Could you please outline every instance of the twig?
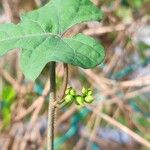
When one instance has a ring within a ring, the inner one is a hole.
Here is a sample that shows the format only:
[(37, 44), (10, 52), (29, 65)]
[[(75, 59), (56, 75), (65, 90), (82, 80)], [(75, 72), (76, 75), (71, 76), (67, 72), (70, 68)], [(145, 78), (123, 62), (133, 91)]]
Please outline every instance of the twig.
[(25, 88), (22, 87), (24, 86), (20, 86), (18, 82), (5, 70), (1, 70), (1, 74), (5, 80), (11, 84), (13, 86), (17, 93), (23, 93), (21, 94), (25, 93)]
[(3, 6), (6, 14), (10, 19), (12, 22), (17, 23), (18, 23), (20, 19), (19, 16), (19, 6), (18, 8), (19, 1), (17, 0), (3, 0)]
[(117, 9), (120, 5), (121, 0), (115, 0), (114, 3), (113, 7), (109, 8), (105, 6), (102, 7), (102, 10), (106, 13), (111, 13)]
[(90, 107), (87, 107), (97, 115), (104, 119), (104, 120), (108, 122), (114, 126), (120, 129), (129, 135), (138, 142), (147, 147), (150, 148), (150, 142), (149, 142), (134, 132), (125, 126), (120, 123), (114, 119), (103, 113), (98, 111), (99, 110), (94, 109)]
[(77, 109), (73, 104), (69, 109), (69, 110), (63, 113), (64, 114), (60, 116), (57, 121), (57, 126), (58, 126), (63, 122), (72, 116), (77, 110)]
[[(91, 134), (89, 138), (89, 143), (88, 144), (89, 146), (87, 146), (86, 150), (88, 150), (88, 147), (91, 147), (92, 144), (91, 142), (94, 136), (95, 138), (96, 134), (96, 130), (99, 125), (99, 124), (101, 120), (101, 118), (100, 117), (96, 115), (96, 118), (94, 122), (96, 122), (94, 124), (93, 131), (92, 129)], [(100, 112), (103, 106), (101, 105), (99, 105), (98, 108), (100, 110)], [(91, 145), (90, 145), (90, 144), (91, 144)]]
[(44, 99), (41, 95), (28, 109), (22, 112), (20, 113), (22, 114), (20, 114), (14, 118), (14, 122), (19, 121), (24, 118), (24, 117), (28, 115), (33, 111), (34, 111), (34, 110), (38, 105), (39, 107), (39, 103), (40, 105)]
[[(15, 117), (14, 121), (18, 121), (22, 119), (26, 116), (28, 115), (33, 111), (37, 109), (38, 109), (39, 113), (40, 111), (39, 106), (41, 108), (45, 99), (46, 96), (47, 98), (49, 91), (49, 86), (50, 88), (49, 84), (49, 80), (48, 80), (43, 91), (42, 96), (38, 97), (30, 107), (26, 110), (22, 112), (17, 116)], [(35, 116), (34, 117), (35, 119)]]
[(150, 86), (145, 86), (147, 87), (144, 87), (140, 89), (130, 92), (126, 93), (125, 95), (125, 99), (129, 99), (141, 94), (150, 92)]
[(125, 30), (128, 26), (128, 25), (123, 24), (119, 24), (115, 26), (105, 26), (94, 29), (96, 28), (93, 28), (84, 30), (83, 33), (87, 35), (99, 35), (112, 32), (117, 31), (121, 31)]
[(141, 86), (150, 85), (150, 75), (147, 76), (138, 78), (133, 80), (125, 81), (120, 82), (119, 85), (120, 86), (124, 88), (129, 87), (136, 87)]
[[(92, 128), (92, 127), (94, 124), (94, 120), (96, 116), (95, 113), (92, 113), (89, 119), (88, 120), (87, 124), (85, 129), (88, 130), (91, 128)], [(84, 143), (84, 137), (81, 137), (79, 141), (78, 141), (74, 147), (74, 149), (72, 150), (78, 150), (82, 149), (82, 147)]]

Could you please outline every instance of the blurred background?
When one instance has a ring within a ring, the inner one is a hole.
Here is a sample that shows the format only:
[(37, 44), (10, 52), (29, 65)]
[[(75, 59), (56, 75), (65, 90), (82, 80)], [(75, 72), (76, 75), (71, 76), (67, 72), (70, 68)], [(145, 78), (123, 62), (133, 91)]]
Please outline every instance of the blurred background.
[[(104, 16), (102, 22), (91, 22), (76, 26), (67, 33), (67, 36), (73, 35), (80, 32), (93, 37), (103, 44), (106, 50), (106, 56), (104, 62), (100, 65), (93, 69), (85, 70), (73, 66), (69, 66), (69, 78), (68, 87), (72, 86), (80, 93), (83, 86), (92, 88), (94, 95), (94, 102), (84, 107), (79, 107), (74, 104), (65, 106), (58, 108), (57, 115), (55, 122), (55, 126), (57, 130), (55, 141), (55, 149), (62, 150), (150, 150), (150, 23), (150, 0), (92, 0), (97, 6), (103, 10)], [(25, 79), (20, 69), (18, 61), (19, 55), (19, 51), (15, 50), (6, 56), (0, 58), (0, 150), (46, 150), (47, 114), (48, 99), (41, 95), (48, 94), (49, 88), (48, 75), (49, 71), (47, 65), (39, 78), (34, 82)], [(0, 0), (0, 24), (9, 22), (18, 23), (20, 14), (33, 10), (45, 4), (48, 0)], [(57, 89), (60, 90), (63, 79), (64, 70), (62, 64), (57, 64)]]

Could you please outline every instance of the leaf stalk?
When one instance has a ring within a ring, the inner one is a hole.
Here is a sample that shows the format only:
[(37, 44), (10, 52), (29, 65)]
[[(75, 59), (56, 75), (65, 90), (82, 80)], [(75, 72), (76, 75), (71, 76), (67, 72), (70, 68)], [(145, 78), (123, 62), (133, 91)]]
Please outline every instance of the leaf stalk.
[(47, 134), (47, 150), (54, 150), (54, 144), (55, 128), (55, 120), (56, 112), (56, 108), (53, 104), (56, 100), (56, 70), (55, 72), (56, 66), (56, 62), (50, 62), (49, 66), (50, 68), (50, 89), (49, 100), (48, 115), (48, 124), (47, 131), (48, 129)]

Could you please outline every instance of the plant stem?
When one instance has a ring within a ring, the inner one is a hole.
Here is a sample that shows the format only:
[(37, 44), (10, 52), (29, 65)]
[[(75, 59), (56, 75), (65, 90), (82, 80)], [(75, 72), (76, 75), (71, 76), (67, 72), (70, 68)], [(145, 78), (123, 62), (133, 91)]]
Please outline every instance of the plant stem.
[(58, 104), (59, 102), (60, 100), (60, 104), (63, 98), (64, 98), (65, 92), (67, 88), (68, 78), (68, 64), (63, 63), (65, 64), (63, 64), (64, 68), (64, 74), (62, 86), (59, 91), (58, 94), (58, 101), (59, 99)]
[(48, 115), (48, 125), (47, 130), (48, 128), (47, 137), (47, 150), (54, 150), (54, 142), (55, 126), (54, 128), (55, 121), (55, 117), (56, 107), (52, 104), (55, 102), (56, 98), (56, 75), (55, 71), (56, 63), (54, 62), (50, 62), (50, 92), (49, 96), (50, 96), (49, 100)]

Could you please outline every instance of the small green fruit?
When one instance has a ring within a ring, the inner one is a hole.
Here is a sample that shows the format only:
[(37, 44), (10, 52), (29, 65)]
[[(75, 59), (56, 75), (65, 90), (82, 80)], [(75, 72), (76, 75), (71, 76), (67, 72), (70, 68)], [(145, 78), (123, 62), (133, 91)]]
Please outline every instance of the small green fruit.
[(92, 90), (88, 90), (87, 96), (88, 94), (89, 96), (93, 94), (93, 91)]
[(68, 103), (73, 101), (73, 96), (72, 95), (68, 95), (65, 97), (65, 101)]
[(86, 103), (92, 103), (94, 99), (91, 95), (87, 96), (86, 96), (84, 100)]
[(88, 91), (88, 88), (87, 90), (84, 86), (82, 89), (82, 93), (83, 95), (87, 95)]
[(66, 95), (70, 93), (71, 88), (68, 88), (65, 92)]
[(76, 96), (75, 102), (77, 105), (81, 105), (81, 107), (84, 103), (84, 98), (83, 97), (78, 95), (79, 96)]
[(76, 91), (73, 89), (70, 90), (70, 95), (75, 96), (76, 95)]

